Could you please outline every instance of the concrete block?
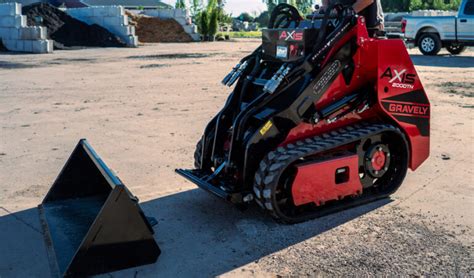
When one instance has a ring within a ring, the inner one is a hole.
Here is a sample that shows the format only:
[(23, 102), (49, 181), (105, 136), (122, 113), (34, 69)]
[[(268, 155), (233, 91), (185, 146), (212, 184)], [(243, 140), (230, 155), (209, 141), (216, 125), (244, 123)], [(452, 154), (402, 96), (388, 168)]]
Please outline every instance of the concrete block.
[(10, 51), (20, 51), (18, 50), (17, 49), (17, 40), (7, 39), (2, 39), (2, 42), (6, 49)]
[(18, 40), (20, 37), (20, 29), (18, 28), (9, 28), (10, 32), (10, 34), (9, 38), (12, 39)]
[(28, 27), (24, 27), (19, 29), (19, 39), (26, 40), (42, 40), (46, 39), (46, 28), (44, 27), (35, 27), (32, 26)]
[(18, 51), (24, 51), (24, 41), (22, 40), (17, 40), (16, 42)]
[(104, 26), (109, 26), (116, 25), (120, 26), (121, 25), (128, 25), (128, 17), (126, 16), (117, 16), (113, 17), (109, 16), (103, 18), (103, 22)]
[(19, 27), (26, 26), (26, 16), (16, 15), (12, 16), (0, 16), (0, 27), (13, 27), (17, 28)]
[(0, 39), (8, 39), (10, 35), (10, 31), (9, 28), (4, 27), (0, 27)]
[(167, 10), (160, 10), (159, 13), (158, 17), (163, 18), (165, 19), (174, 18), (174, 11), (173, 9), (169, 9)]
[(129, 25), (129, 19), (127, 15), (121, 15), (120, 17), (119, 15), (120, 25)]
[(23, 51), (26, 52), (33, 52), (33, 42), (35, 41), (29, 40), (23, 40), (24, 44)]
[(132, 36), (128, 36), (127, 40), (126, 38), (126, 43), (128, 47), (138, 47), (138, 37), (136, 36), (130, 35)]
[(21, 4), (17, 3), (2, 3), (4, 4), (0, 4), (0, 17), (6, 16), (10, 16), (21, 15)]
[(177, 21), (180, 25), (183, 25), (181, 26), (187, 25), (187, 21), (186, 19), (181, 17), (182, 18), (174, 18), (176, 22)]
[(115, 17), (121, 16), (125, 15), (125, 11), (123, 7), (121, 6), (108, 6), (107, 8), (108, 12), (106, 16)]
[(32, 52), (35, 53), (48, 53), (52, 52), (52, 47), (50, 47), (50, 44), (52, 45), (52, 41), (50, 42), (50, 40), (35, 40), (37, 41), (32, 41)]
[(106, 7), (102, 6), (92, 7), (92, 15), (95, 17), (104, 17), (109, 16), (109, 9)]
[(89, 24), (97, 24), (101, 26), (104, 26), (104, 17), (98, 16), (95, 16), (87, 18), (89, 19), (91, 23)]
[(201, 38), (200, 34), (194, 33), (192, 34), (190, 34), (190, 35), (194, 42), (195, 41), (200, 41), (201, 39)]
[(174, 9), (174, 17), (186, 17), (186, 13), (185, 10), (181, 9)]
[(0, 19), (0, 27), (15, 27), (15, 17), (17, 16), (1, 16)]
[[(13, 36), (13, 39), (16, 39), (12, 33), (17, 33), (17, 29), (16, 28), (8, 27), (0, 27), (0, 38), (5, 39), (12, 39)], [(16, 34), (16, 37), (18, 37), (18, 34)]]
[(84, 16), (86, 15), (79, 17), (74, 17), (77, 19), (84, 22), (85, 23), (90, 25), (95, 23), (94, 18), (91, 16)]
[(15, 27), (26, 27), (27, 25), (27, 16), (23, 15), (21, 15), (18, 20), (17, 23), (18, 24), (20, 25), (15, 25)]
[(124, 36), (134, 35), (135, 34), (135, 30), (134, 26), (124, 25), (112, 25), (107, 28), (108, 30), (116, 35), (121, 37)]

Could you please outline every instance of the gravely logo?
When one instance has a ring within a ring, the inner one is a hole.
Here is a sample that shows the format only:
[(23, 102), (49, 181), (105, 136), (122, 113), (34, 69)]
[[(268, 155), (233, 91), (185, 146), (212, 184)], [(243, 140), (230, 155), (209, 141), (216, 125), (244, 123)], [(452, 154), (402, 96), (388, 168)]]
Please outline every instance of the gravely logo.
[(301, 31), (282, 31), (279, 37), (279, 40), (292, 41), (302, 41), (303, 39), (303, 32)]
[(398, 69), (394, 69), (392, 70), (389, 66), (384, 72), (381, 77), (381, 79), (385, 79), (383, 78), (389, 79), (389, 83), (392, 84), (392, 87), (397, 88), (414, 89), (414, 86), (416, 75), (414, 74), (407, 73), (407, 69), (397, 70)]
[(427, 106), (423, 106), (412, 104), (388, 103), (388, 108), (389, 112), (401, 114), (415, 115), (420, 116), (429, 116), (429, 107)]

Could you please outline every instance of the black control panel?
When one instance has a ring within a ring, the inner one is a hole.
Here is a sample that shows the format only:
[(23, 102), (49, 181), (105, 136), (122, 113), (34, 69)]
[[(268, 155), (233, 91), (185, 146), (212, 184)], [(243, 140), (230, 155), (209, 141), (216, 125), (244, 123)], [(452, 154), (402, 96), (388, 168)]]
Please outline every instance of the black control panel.
[(305, 29), (299, 28), (293, 28), (291, 29), (265, 29), (262, 31), (263, 41), (263, 51), (265, 60), (289, 62), (296, 61), (306, 56), (313, 48), (317, 38), (319, 29), (309, 28)]

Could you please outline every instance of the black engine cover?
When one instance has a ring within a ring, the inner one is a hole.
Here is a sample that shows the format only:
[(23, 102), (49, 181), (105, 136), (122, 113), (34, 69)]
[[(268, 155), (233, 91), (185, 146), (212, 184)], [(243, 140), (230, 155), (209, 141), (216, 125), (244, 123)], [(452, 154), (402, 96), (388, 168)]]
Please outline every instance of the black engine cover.
[(293, 62), (305, 57), (308, 51), (309, 53), (316, 42), (319, 29), (307, 29), (294, 28), (290, 29), (265, 29), (262, 31), (263, 41), (263, 47), (264, 59), (272, 61)]

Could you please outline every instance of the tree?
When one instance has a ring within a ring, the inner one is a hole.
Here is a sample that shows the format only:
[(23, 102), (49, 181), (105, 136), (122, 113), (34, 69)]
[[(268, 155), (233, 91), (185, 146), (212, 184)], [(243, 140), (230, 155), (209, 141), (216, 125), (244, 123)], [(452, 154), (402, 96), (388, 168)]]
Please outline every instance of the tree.
[(267, 10), (271, 13), (275, 7), (279, 4), (284, 3), (292, 5), (298, 8), (298, 10), (304, 14), (310, 13), (315, 2), (314, 0), (262, 0), (265, 2), (267, 6)]
[(177, 0), (175, 6), (176, 9), (186, 9), (186, 4), (185, 0)]
[(301, 13), (305, 14), (309, 14), (312, 12), (314, 5), (314, 1), (312, 0), (294, 0), (295, 4), (295, 5)]
[(449, 4), (448, 3), (446, 8), (449, 10), (459, 10), (459, 8), (461, 4), (461, 0), (451, 0)]
[(219, 11), (218, 9), (214, 9), (210, 17), (209, 28), (209, 29), (208, 33), (211, 39), (214, 38), (218, 31), (219, 27), (219, 20), (218, 22), (219, 15)]
[(410, 7), (410, 0), (382, 0), (381, 3), (382, 1), (383, 10), (386, 12), (405, 12), (409, 11)]
[(199, 22), (199, 31), (202, 35), (206, 36), (209, 32), (209, 19), (208, 14), (206, 10), (202, 11), (199, 17), (200, 21)]
[(433, 8), (437, 10), (445, 10), (447, 6), (446, 5), (443, 0), (434, 0), (433, 3)]
[(238, 20), (243, 21), (252, 22), (256, 19), (249, 14), (250, 13), (245, 12), (243, 13), (242, 14), (238, 16)]
[(462, 0), (382, 0), (382, 5), (385, 12), (405, 12), (423, 9), (450, 10), (457, 10)]
[(423, 4), (422, 0), (411, 0), (409, 8), (410, 11), (413, 11), (423, 9)]
[(218, 0), (208, 0), (208, 3), (206, 9), (209, 16), (211, 16), (211, 15), (214, 10), (218, 8)]
[(194, 17), (197, 17), (199, 15), (203, 8), (202, 0), (192, 0), (190, 9), (191, 15), (195, 20), (198, 20)]

